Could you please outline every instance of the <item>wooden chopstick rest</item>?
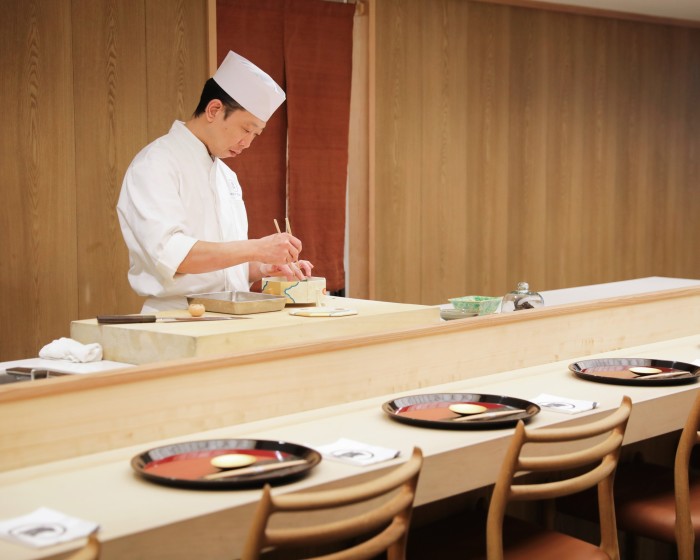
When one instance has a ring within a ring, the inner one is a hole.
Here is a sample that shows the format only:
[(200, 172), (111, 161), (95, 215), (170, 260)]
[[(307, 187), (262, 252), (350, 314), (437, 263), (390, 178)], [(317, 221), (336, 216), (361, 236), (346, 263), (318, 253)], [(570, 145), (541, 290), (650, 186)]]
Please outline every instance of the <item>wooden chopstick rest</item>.
[(507, 410), (486, 412), (481, 413), (472, 415), (464, 416), (452, 419), (452, 421), (457, 422), (466, 422), (470, 421), (494, 418), (498, 418), (521, 413), (526, 412), (526, 410), (522, 409), (511, 409)]
[(213, 480), (251, 474), (260, 474), (280, 470), (289, 467), (302, 465), (308, 462), (304, 459), (299, 459), (297, 460), (290, 460), (258, 465), (250, 465), (252, 466), (236, 469), (230, 469), (215, 473), (204, 475), (201, 479), (209, 480)]

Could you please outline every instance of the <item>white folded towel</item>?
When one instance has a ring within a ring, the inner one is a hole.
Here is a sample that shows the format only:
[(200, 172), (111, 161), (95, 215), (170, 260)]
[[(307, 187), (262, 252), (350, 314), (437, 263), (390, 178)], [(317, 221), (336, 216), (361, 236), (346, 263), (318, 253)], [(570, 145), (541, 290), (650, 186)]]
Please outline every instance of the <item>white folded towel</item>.
[(92, 362), (101, 360), (103, 354), (101, 345), (99, 343), (83, 344), (69, 338), (62, 337), (62, 338), (55, 340), (42, 348), (39, 353), (39, 358), (66, 360), (72, 362)]

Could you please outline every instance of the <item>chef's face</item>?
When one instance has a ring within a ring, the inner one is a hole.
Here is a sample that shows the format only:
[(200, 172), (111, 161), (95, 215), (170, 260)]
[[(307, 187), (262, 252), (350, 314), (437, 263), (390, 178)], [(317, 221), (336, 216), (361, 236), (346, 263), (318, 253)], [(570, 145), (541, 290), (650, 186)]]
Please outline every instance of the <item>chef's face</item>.
[(222, 105), (220, 110), (216, 111), (212, 124), (212, 132), (208, 148), (212, 155), (221, 158), (235, 157), (250, 146), (253, 140), (262, 133), (266, 123), (245, 110), (238, 110), (230, 111), (227, 116)]

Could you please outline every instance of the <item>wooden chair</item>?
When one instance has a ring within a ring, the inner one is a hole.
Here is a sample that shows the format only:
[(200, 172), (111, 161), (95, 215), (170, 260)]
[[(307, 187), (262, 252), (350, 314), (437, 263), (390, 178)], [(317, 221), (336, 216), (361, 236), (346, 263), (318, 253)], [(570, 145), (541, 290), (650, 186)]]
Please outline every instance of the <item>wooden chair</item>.
[[(695, 445), (700, 442), (700, 391), (687, 418), (676, 449), (673, 468), (649, 463), (635, 462), (620, 465), (615, 485), (615, 503), (618, 529), (628, 533), (676, 545), (678, 560), (692, 560), (700, 557), (700, 550), (695, 553), (695, 543), (700, 532), (700, 475), (691, 472), (690, 465), (691, 454)], [(562, 502), (557, 506), (566, 514), (591, 519), (590, 500), (583, 504), (585, 498)]]
[[(618, 559), (619, 555), (613, 498), (613, 481), (623, 439), (632, 404), (628, 397), (624, 397), (619, 408), (603, 419), (575, 427), (543, 429), (529, 429), (519, 422), (494, 487), (487, 515), (478, 512), (459, 515), (410, 532), (407, 558), (419, 560), (425, 558), (485, 558), (489, 560), (516, 559)], [(601, 540), (598, 546), (530, 522), (504, 515), (510, 501), (549, 500), (597, 486), (600, 503)], [(547, 445), (583, 441), (591, 438), (597, 438), (589, 446), (582, 449), (545, 455), (541, 454)], [(517, 473), (532, 473), (525, 482), (518, 483)], [(545, 472), (556, 477), (541, 481)], [(527, 444), (527, 457), (522, 453)], [(538, 452), (536, 456), (530, 451), (534, 448)]]
[[(411, 457), (407, 462), (379, 478), (353, 486), (330, 490), (273, 496), (269, 484), (264, 487), (261, 500), (254, 515), (253, 523), (243, 550), (241, 560), (257, 560), (263, 551), (287, 549), (308, 545), (326, 545), (330, 543), (343, 543), (344, 549), (327, 555), (313, 557), (328, 560), (355, 560), (372, 559), (386, 551), (390, 560), (404, 560), (406, 539), (412, 511), (416, 487), (423, 460), (420, 448), (415, 448)], [(379, 498), (386, 498), (369, 503), (362, 513), (349, 513), (341, 520), (323, 522), (298, 528), (270, 528), (269, 523), (272, 514), (278, 514), (337, 509), (354, 504), (361, 504)]]
[(69, 556), (68, 556), (66, 560), (98, 560), (100, 556), (101, 546), (100, 542), (97, 537), (97, 531), (95, 531), (89, 535), (87, 543), (81, 549)]

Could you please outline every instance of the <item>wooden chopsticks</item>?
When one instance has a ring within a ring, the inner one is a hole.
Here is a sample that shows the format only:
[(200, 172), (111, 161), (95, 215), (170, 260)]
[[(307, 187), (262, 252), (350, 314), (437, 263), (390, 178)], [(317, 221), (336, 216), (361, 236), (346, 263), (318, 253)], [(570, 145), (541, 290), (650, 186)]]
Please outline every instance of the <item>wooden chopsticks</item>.
[[(285, 232), (292, 235), (291, 225), (289, 219), (285, 216)], [(289, 265), (295, 272), (301, 272), (295, 262), (290, 262)], [(277, 219), (273, 219), (277, 233), (281, 233), (281, 231)], [(303, 277), (303, 272), (302, 275)]]
[[(285, 223), (286, 225), (285, 232), (291, 235), (292, 235), (292, 232), (290, 223), (288, 218), (285, 218)], [(274, 222), (277, 232), (277, 233), (281, 233), (281, 231), (277, 220), (275, 217)]]

